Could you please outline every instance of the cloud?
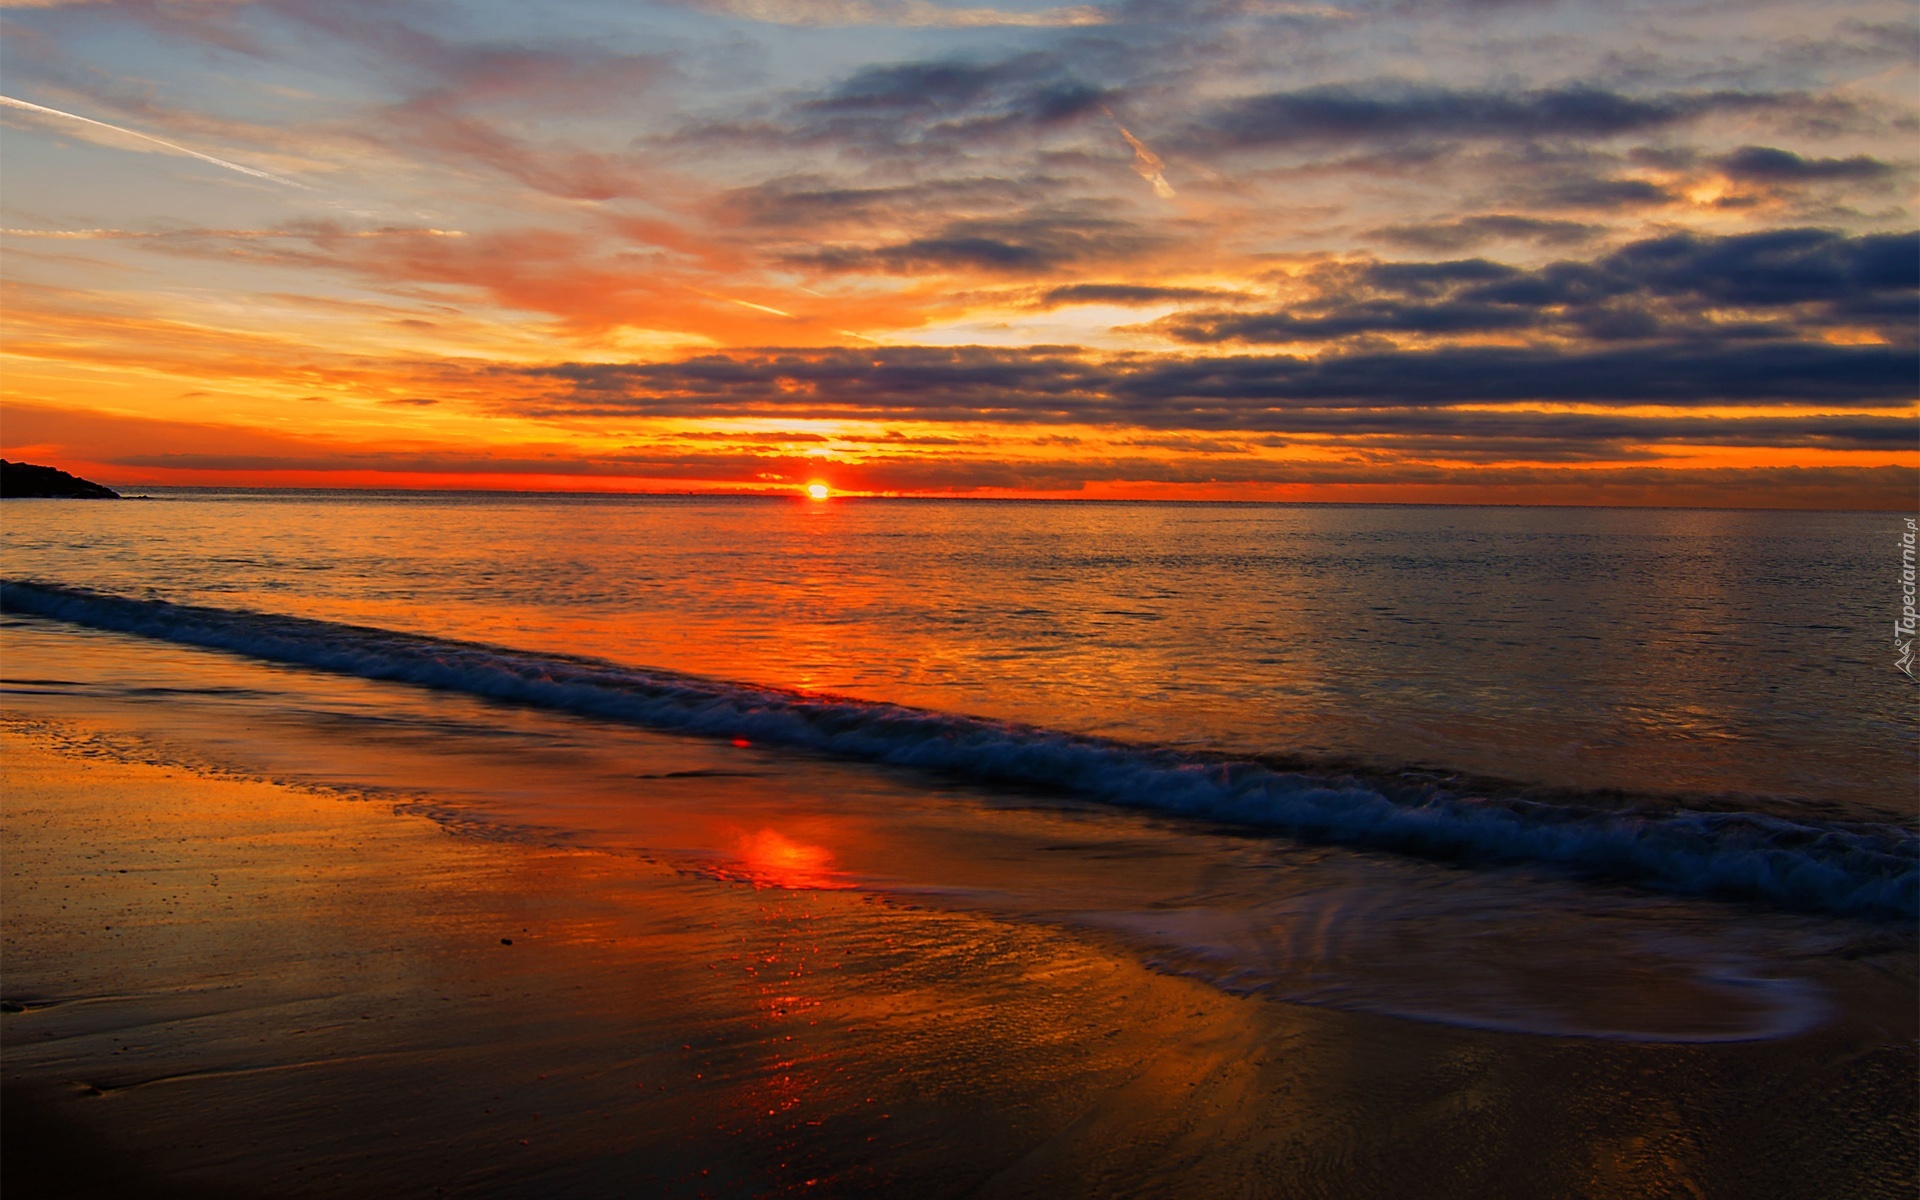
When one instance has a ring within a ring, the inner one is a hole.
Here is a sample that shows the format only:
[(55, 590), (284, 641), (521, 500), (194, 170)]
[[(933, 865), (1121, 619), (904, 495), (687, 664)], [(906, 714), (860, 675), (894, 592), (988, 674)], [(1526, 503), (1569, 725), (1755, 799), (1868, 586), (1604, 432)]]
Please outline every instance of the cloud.
[(1430, 263), (1335, 264), (1306, 275), (1306, 285), (1319, 291), (1284, 312), (1182, 312), (1150, 327), (1187, 344), (1323, 342), (1367, 333), (1435, 336), (1521, 332), (1611, 340), (1664, 338), (1779, 339), (1842, 325), (1868, 324), (1889, 341), (1908, 342), (1916, 292), (1920, 292), (1920, 259), (1913, 234), (1851, 237), (1829, 230), (1801, 228), (1719, 237), (1680, 233), (1634, 242), (1589, 262), (1562, 261), (1529, 271), (1480, 258)]
[(1221, 428), (1262, 407), (1365, 405), (1384, 407), (1527, 402), (1673, 405), (1695, 407), (1723, 404), (1814, 403), (1896, 405), (1911, 399), (1911, 355), (1890, 347), (1790, 343), (1747, 346), (1664, 345), (1569, 352), (1551, 348), (1465, 346), (1416, 352), (1360, 353), (1303, 358), (1285, 356), (1176, 359), (1116, 381), (1121, 397), (1153, 402), (1162, 418), (1173, 415)]
[(949, 7), (922, 0), (687, 0), (692, 6), (761, 22), (802, 27), (855, 26), (886, 26), (912, 28), (1081, 27), (1105, 24), (1109, 18), (1102, 9), (1087, 4), (1030, 11), (1005, 10), (988, 7)]
[[(413, 5), (339, 1), (325, 4), (272, 4), (274, 19), (291, 23), (298, 50), (277, 38), (251, 52), (270, 61), (290, 61), (344, 74), (352, 105), (331, 102), (315, 105), (329, 115), (319, 128), (350, 145), (358, 158), (372, 149), (401, 168), (434, 172), (469, 184), (477, 170), (516, 181), (534, 192), (570, 200), (602, 201), (646, 194), (649, 177), (638, 155), (629, 150), (633, 117), (612, 148), (594, 145), (607, 114), (620, 109), (638, 115), (659, 85), (677, 78), (676, 58), (668, 52), (628, 52), (613, 39), (591, 40), (561, 35), (561, 25), (500, 40), (449, 35), (444, 21)], [(220, 21), (183, 21), (170, 5), (141, 12), (172, 32), (197, 38)]]
[(1288, 431), (1302, 411), (1343, 409), (1432, 410), (1468, 405), (1537, 403), (1706, 407), (1728, 404), (1895, 408), (1912, 402), (1912, 356), (1892, 347), (1764, 343), (1746, 346), (1663, 345), (1583, 351), (1470, 345), (1418, 352), (1210, 357), (1171, 355), (1095, 356), (1071, 347), (991, 348), (884, 347), (858, 350), (778, 351), (705, 355), (671, 363), (575, 363), (533, 368), (502, 368), (493, 373), (505, 410), (538, 416), (765, 416), (1107, 426), (1153, 429)]
[(1232, 314), (1211, 313), (1172, 317), (1154, 327), (1177, 340), (1192, 343), (1235, 342), (1260, 343), (1290, 343), (1334, 340), (1364, 333), (1395, 333), (1433, 335), (1497, 332), (1530, 328), (1540, 323), (1537, 314), (1521, 307), (1465, 302), (1410, 304), (1384, 300), (1363, 301), (1324, 315), (1298, 316), (1287, 313)]
[(798, 229), (809, 232), (842, 227), (864, 228), (874, 224), (948, 220), (957, 212), (1027, 206), (1060, 192), (1064, 180), (1042, 176), (972, 176), (928, 179), (885, 186), (836, 186), (820, 176), (789, 176), (733, 190), (719, 203), (720, 210), (736, 224), (777, 230)]
[(644, 487), (698, 485), (784, 489), (824, 477), (838, 490), (922, 494), (1004, 492), (1071, 494), (1108, 484), (1157, 484), (1214, 495), (1259, 496), (1262, 488), (1308, 488), (1327, 499), (1899, 509), (1911, 494), (1914, 472), (1902, 467), (1673, 468), (1654, 465), (1592, 465), (1576, 453), (1563, 460), (1534, 446), (1486, 446), (1483, 454), (1448, 445), (1429, 462), (1386, 454), (1358, 454), (1340, 461), (1214, 455), (1094, 453), (1072, 458), (1008, 458), (886, 453), (851, 461), (793, 454), (665, 451), (601, 456), (519, 456), (509, 453), (356, 451), (340, 446), (303, 454), (132, 454), (104, 459), (110, 470), (94, 472), (120, 483), (128, 473), (152, 479), (154, 471), (189, 473), (188, 477), (303, 475), (316, 483), (347, 476), (377, 487), (387, 479), (466, 487), (500, 486), (519, 479), (621, 482)]
[(1791, 103), (1789, 96), (1725, 91), (1669, 92), (1638, 96), (1595, 86), (1574, 86), (1505, 92), (1445, 88), (1390, 81), (1367, 86), (1333, 85), (1253, 96), (1223, 104), (1204, 120), (1203, 129), (1221, 144), (1240, 148), (1399, 140), (1416, 136), (1441, 139), (1602, 139), (1660, 130), (1716, 113), (1761, 111)]
[(1474, 410), (1429, 408), (1381, 410), (1367, 409), (1303, 410), (1276, 415), (1268, 432), (1319, 436), (1368, 437), (1395, 448), (1483, 453), (1492, 447), (1508, 458), (1580, 458), (1597, 461), (1624, 457), (1637, 448), (1666, 444), (1759, 447), (1787, 446), (1853, 450), (1905, 450), (1915, 441), (1912, 418), (1905, 416), (1867, 415), (1801, 415), (1782, 417), (1657, 416), (1556, 412), (1520, 409)]
[(602, 154), (561, 143), (537, 141), (514, 136), (495, 122), (464, 111), (446, 97), (428, 94), (388, 108), (382, 115), (386, 128), (375, 136), (402, 151), (428, 153), (434, 161), (477, 164), (515, 180), (534, 191), (570, 200), (605, 201), (646, 192), (637, 164), (621, 155)]
[(1134, 154), (1133, 170), (1149, 183), (1155, 195), (1163, 199), (1173, 199), (1177, 193), (1164, 177), (1164, 161), (1115, 119), (1115, 126)]
[(1726, 177), (1740, 182), (1787, 183), (1878, 180), (1890, 177), (1895, 171), (1890, 165), (1865, 155), (1858, 155), (1846, 158), (1807, 158), (1785, 150), (1749, 144), (1717, 159), (1716, 164)]
[(1591, 240), (1604, 231), (1603, 226), (1567, 220), (1504, 213), (1477, 215), (1430, 223), (1387, 226), (1370, 231), (1371, 235), (1390, 243), (1431, 250), (1459, 250), (1497, 241), (1523, 241), (1546, 245), (1576, 244)]
[[(535, 28), (487, 7), (273, 0), (241, 10), (132, 0), (89, 12), (14, 14), (14, 62), (41, 96), (194, 146), (232, 151), (301, 178), (352, 180), (355, 202), (328, 221), (154, 211), (166, 196), (94, 196), (67, 180), (5, 233), (27, 290), (9, 305), (10, 353), (89, 371), (45, 369), (24, 384), (50, 403), (103, 405), (129, 387), (157, 410), (171, 403), (340, 433), (337, 444), (123, 446), (185, 469), (555, 474), (738, 482), (828, 466), (876, 486), (1069, 488), (1140, 479), (1175, 487), (1415, 485), (1573, 488), (1569, 475), (1509, 471), (1513, 462), (1580, 464), (1622, 488), (1644, 486), (1606, 464), (1755, 459), (1910, 461), (1916, 256), (1902, 216), (1912, 107), (1894, 79), (1865, 79), (1870, 34), (1842, 56), (1777, 26), (1720, 38), (1704, 12), (1638, 13), (1596, 24), (1564, 6), (1534, 5), (1519, 26), (1462, 17), (1460, 4), (1367, 3), (1346, 13), (1258, 0), (1126, 0), (1096, 9), (1061, 0), (671, 0), (709, 13)], [(374, 443), (367, 429), (500, 440), (495, 450)], [(112, 79), (89, 46), (141, 44), (140, 78)], [(1853, 122), (1845, 142), (1804, 132), (1814, 118)], [(1161, 351), (1017, 345), (1035, 336)], [(1179, 204), (1157, 204), (1126, 166), (1164, 193), (1181, 173)], [(11, 106), (5, 117), (89, 127)], [(900, 346), (979, 337), (1000, 347)], [(812, 29), (755, 28), (713, 12)]]
[(1852, 316), (1900, 314), (1910, 319), (1913, 311), (1911, 293), (1920, 288), (1920, 255), (1915, 252), (1917, 232), (1852, 237), (1824, 229), (1789, 228), (1716, 238), (1686, 232), (1633, 243), (1602, 260), (1603, 268), (1628, 279), (1639, 279), (1648, 290), (1671, 296), (1696, 296), (1716, 303), (1756, 307), (1821, 304), (1837, 314)]
[[(996, 490), (1072, 493), (1117, 483), (1155, 483), (1217, 495), (1259, 495), (1266, 486), (1372, 490), (1317, 492), (1323, 498), (1898, 508), (1909, 500), (1915, 476), (1910, 466), (1706, 468), (1630, 462), (1645, 452), (1632, 446), (1612, 465), (1601, 457), (1614, 443), (1589, 446), (1578, 439), (1626, 437), (1657, 444), (1726, 424), (1726, 443), (1763, 445), (1794, 440), (1793, 422), (1804, 422), (1812, 438), (1845, 438), (1847, 418), (1638, 419), (1574, 414), (1410, 412), (1391, 436), (1374, 436), (1363, 413), (1297, 413), (1311, 439), (1347, 422), (1351, 435), (1340, 458), (1279, 459), (1250, 451), (1272, 448), (1272, 437), (1240, 445), (1207, 437), (1136, 436), (1100, 443), (1075, 438), (1072, 457), (1060, 457), (1038, 438), (1027, 448), (966, 438), (960, 452), (911, 437), (874, 439), (855, 460), (781, 447), (780, 443), (819, 446), (816, 435), (712, 431), (604, 452), (537, 443), (381, 445), (264, 430), (12, 405), (6, 447), (36, 446), (67, 465), (101, 464), (82, 473), (116, 482), (228, 482), (496, 487), (522, 482), (551, 486), (784, 486), (823, 476), (845, 490), (963, 493)], [(1878, 446), (1880, 430), (1869, 428), (1865, 438)]]
[(1655, 181), (1633, 178), (1594, 178), (1565, 180), (1537, 190), (1533, 199), (1543, 207), (1562, 209), (1615, 210), (1651, 207), (1671, 204), (1682, 198), (1678, 193)]
[[(1065, 414), (1064, 398), (1077, 397), (1077, 404), (1097, 404), (1109, 372), (1071, 347), (1034, 347), (1014, 352), (982, 347), (882, 347), (870, 349), (790, 350), (704, 355), (671, 363), (578, 363), (499, 371), (502, 382), (532, 382), (542, 393), (531, 404), (542, 411), (586, 411), (681, 415), (701, 411), (724, 414), (787, 409), (817, 415), (866, 415), (891, 411), (918, 416), (930, 410), (967, 414), (973, 420), (997, 413), (1018, 421), (1041, 405)], [(554, 384), (565, 385), (568, 395), (551, 395)]]
[(1029, 52), (991, 63), (954, 60), (919, 62), (873, 67), (858, 71), (824, 95), (797, 105), (797, 112), (817, 118), (913, 119), (934, 116), (950, 121), (964, 115), (1003, 117), (1018, 116), (1041, 122), (1065, 120), (1100, 108), (1104, 91), (1075, 78), (1067, 64), (1049, 52)]
[(1055, 308), (1070, 305), (1148, 306), (1189, 301), (1246, 299), (1245, 294), (1222, 289), (1109, 283), (1077, 283), (1050, 288), (1045, 291), (1036, 303), (1037, 308)]
[(790, 255), (788, 262), (831, 271), (879, 271), (905, 274), (932, 271), (972, 272), (1007, 275), (1040, 275), (1068, 265), (1128, 258), (1163, 243), (1164, 237), (1118, 218), (1079, 211), (1055, 209), (1036, 211), (1010, 218), (957, 220), (928, 235), (874, 247), (831, 247)]
[(744, 152), (748, 147), (773, 154), (827, 148), (855, 160), (883, 164), (894, 173), (918, 161), (959, 162), (968, 149), (1020, 143), (1069, 130), (1088, 114), (1097, 114), (1113, 97), (1112, 89), (1086, 77), (1098, 64), (1038, 48), (995, 59), (947, 58), (864, 67), (810, 94), (784, 98), (777, 108), (758, 116), (697, 120), (661, 142), (662, 148), (706, 154)]

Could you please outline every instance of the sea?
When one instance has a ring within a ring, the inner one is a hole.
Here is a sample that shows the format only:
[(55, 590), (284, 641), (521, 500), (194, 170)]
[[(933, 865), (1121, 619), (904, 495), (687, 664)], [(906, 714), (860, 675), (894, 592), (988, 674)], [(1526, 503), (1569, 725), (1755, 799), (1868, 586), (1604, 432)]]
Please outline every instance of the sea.
[(1695, 1043), (1783, 1037), (1821, 1025), (1849, 1003), (1838, 965), (1909, 944), (1920, 901), (1915, 685), (1895, 664), (1902, 514), (1660, 509), (254, 491), (157, 489), (127, 502), (7, 501), (0, 538), (0, 667), (9, 722), (81, 724), (170, 760), (394, 806), (462, 837), (516, 839), (663, 864), (734, 887), (859, 890), (881, 904), (949, 907), (1071, 931), (1246, 997), (1546, 1036)]

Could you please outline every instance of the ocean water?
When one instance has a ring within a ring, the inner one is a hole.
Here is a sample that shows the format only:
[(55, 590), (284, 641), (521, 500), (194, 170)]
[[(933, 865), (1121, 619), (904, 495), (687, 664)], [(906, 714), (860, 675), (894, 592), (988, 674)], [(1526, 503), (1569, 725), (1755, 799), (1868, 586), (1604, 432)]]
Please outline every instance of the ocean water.
[(104, 721), (180, 758), (401, 804), (467, 836), (526, 837), (667, 861), (715, 879), (771, 887), (865, 889), (890, 902), (962, 906), (1115, 940), (1151, 963), (1245, 993), (1496, 1029), (1644, 1041), (1781, 1037), (1830, 1019), (1851, 989), (1845, 964), (1907, 941), (1919, 894), (1913, 684), (1894, 669), (1890, 638), (1899, 520), (1889, 515), (1631, 510), (160, 492), (150, 502), (8, 502), (4, 533), (4, 672), (11, 719)]

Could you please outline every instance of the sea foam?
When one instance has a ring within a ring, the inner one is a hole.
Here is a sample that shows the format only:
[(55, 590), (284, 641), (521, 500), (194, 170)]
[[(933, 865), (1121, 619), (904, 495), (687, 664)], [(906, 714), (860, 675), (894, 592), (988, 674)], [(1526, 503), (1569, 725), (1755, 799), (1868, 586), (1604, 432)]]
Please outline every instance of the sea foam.
[(1480, 798), (1435, 787), (1406, 792), (1371, 783), (968, 716), (796, 691), (309, 619), (123, 597), (43, 582), (0, 581), (1, 610), (350, 675), (460, 692), (697, 735), (730, 738), (918, 769), (980, 782), (1061, 790), (1104, 803), (1257, 827), (1308, 839), (1464, 862), (1544, 864), (1674, 890), (1725, 895), (1784, 907), (1882, 918), (1920, 916), (1920, 837), (1896, 826), (1828, 823), (1743, 811), (1616, 812), (1565, 804)]

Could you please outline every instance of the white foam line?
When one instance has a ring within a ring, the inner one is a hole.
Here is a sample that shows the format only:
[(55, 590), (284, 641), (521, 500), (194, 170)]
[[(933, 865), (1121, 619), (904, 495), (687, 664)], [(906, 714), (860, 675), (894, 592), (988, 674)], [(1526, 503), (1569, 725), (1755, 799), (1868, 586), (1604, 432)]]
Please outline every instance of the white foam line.
[(1257, 762), (1213, 760), (1162, 747), (1139, 746), (979, 718), (714, 680), (306, 619), (119, 597), (43, 583), (0, 581), (0, 606), (6, 610), (372, 679), (398, 681), (707, 736), (739, 738), (994, 783), (1060, 789), (1116, 805), (1269, 828), (1300, 837), (1450, 860), (1553, 865), (1678, 891), (1723, 894), (1792, 908), (1879, 917), (1920, 916), (1920, 837), (1894, 826), (1826, 824), (1744, 812), (1629, 813), (1531, 802), (1510, 804), (1433, 790), (1397, 800), (1362, 782), (1281, 771)]

